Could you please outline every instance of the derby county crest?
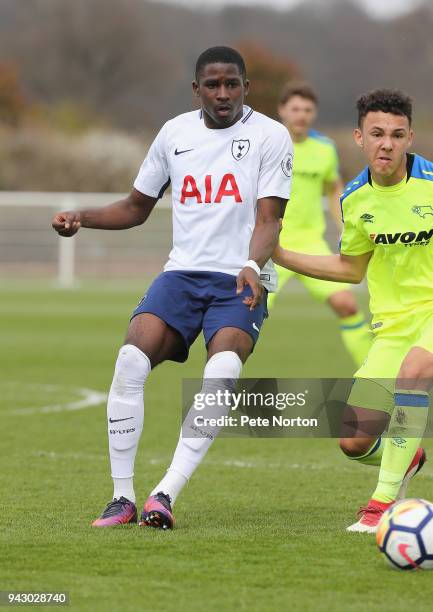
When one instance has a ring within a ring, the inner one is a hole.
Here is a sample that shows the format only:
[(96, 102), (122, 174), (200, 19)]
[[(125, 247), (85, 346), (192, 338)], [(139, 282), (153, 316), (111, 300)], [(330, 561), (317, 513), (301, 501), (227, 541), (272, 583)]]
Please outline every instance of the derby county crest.
[(249, 150), (250, 146), (250, 140), (233, 140), (232, 144), (232, 148), (231, 152), (235, 160), (240, 160), (246, 156)]

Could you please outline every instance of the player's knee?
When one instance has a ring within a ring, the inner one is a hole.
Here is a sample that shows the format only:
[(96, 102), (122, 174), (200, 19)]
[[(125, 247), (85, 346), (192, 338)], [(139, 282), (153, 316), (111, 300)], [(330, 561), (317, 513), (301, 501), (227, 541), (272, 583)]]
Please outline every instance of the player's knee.
[(138, 387), (142, 387), (151, 369), (150, 359), (139, 348), (132, 344), (126, 344), (120, 348), (115, 368), (115, 372), (113, 380), (113, 388), (122, 395)]
[(353, 295), (350, 291), (345, 291), (343, 292), (339, 292), (331, 296), (329, 302), (332, 308), (337, 315), (341, 318), (345, 318), (357, 314), (358, 308), (355, 299)]
[(396, 384), (397, 389), (402, 388), (409, 389), (430, 387), (431, 380), (433, 377), (433, 356), (428, 352), (421, 348), (415, 347), (408, 355), (401, 365)]
[(234, 351), (219, 351), (221, 352), (214, 353), (207, 362), (204, 373), (204, 378), (215, 379), (238, 379), (242, 369), (242, 362), (238, 354)]
[(363, 455), (368, 451), (371, 446), (371, 440), (360, 438), (340, 438), (339, 443), (340, 448), (345, 455), (349, 457), (358, 457)]
[(125, 344), (120, 348), (116, 364), (116, 368), (126, 376), (130, 373), (135, 373), (143, 369), (149, 360), (147, 356), (138, 347), (133, 344)]
[(411, 388), (422, 378), (423, 368), (418, 364), (408, 362), (410, 363), (403, 364), (400, 370), (396, 385), (396, 388)]

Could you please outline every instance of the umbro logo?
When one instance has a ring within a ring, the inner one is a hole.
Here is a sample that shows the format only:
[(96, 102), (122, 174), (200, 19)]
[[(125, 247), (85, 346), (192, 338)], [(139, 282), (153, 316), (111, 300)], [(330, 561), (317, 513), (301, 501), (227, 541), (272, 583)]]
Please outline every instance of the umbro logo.
[(362, 220), (366, 223), (373, 223), (374, 217), (375, 216), (367, 213), (366, 213), (360, 216), (361, 221)]
[(132, 419), (135, 417), (127, 417), (129, 418), (117, 419), (113, 419), (109, 418), (109, 422), (112, 423), (120, 422), (123, 421)]
[(182, 150), (180, 151), (176, 148), (174, 152), (175, 156), (180, 155), (184, 153), (192, 151), (193, 149)]

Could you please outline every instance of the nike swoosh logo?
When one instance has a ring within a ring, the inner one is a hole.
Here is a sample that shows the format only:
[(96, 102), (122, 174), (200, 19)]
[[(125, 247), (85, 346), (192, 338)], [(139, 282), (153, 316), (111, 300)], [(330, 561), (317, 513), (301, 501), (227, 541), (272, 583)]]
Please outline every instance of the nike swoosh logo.
[(195, 149), (189, 149), (180, 151), (176, 150), (178, 149), (176, 148), (174, 153), (176, 156), (184, 153), (189, 152), (193, 150)]
[(414, 568), (418, 568), (418, 566), (411, 557), (410, 558), (407, 552), (407, 549), (411, 547), (409, 546), (411, 545), (402, 543), (398, 545), (398, 549), (403, 558)]
[(112, 423), (120, 422), (123, 421), (132, 419), (135, 417), (127, 417), (129, 418), (117, 419), (113, 419), (109, 418), (109, 422)]
[(260, 330), (256, 325), (254, 322), (252, 325), (253, 329), (257, 331), (258, 332), (260, 332)]

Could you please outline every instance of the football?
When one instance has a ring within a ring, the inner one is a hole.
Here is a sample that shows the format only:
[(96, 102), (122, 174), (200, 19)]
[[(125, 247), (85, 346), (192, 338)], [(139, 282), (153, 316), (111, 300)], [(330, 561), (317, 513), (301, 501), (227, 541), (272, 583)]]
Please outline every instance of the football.
[(433, 504), (423, 499), (406, 499), (392, 505), (384, 514), (378, 526), (376, 537), (377, 545), (388, 561), (393, 567), (402, 570), (433, 569)]

